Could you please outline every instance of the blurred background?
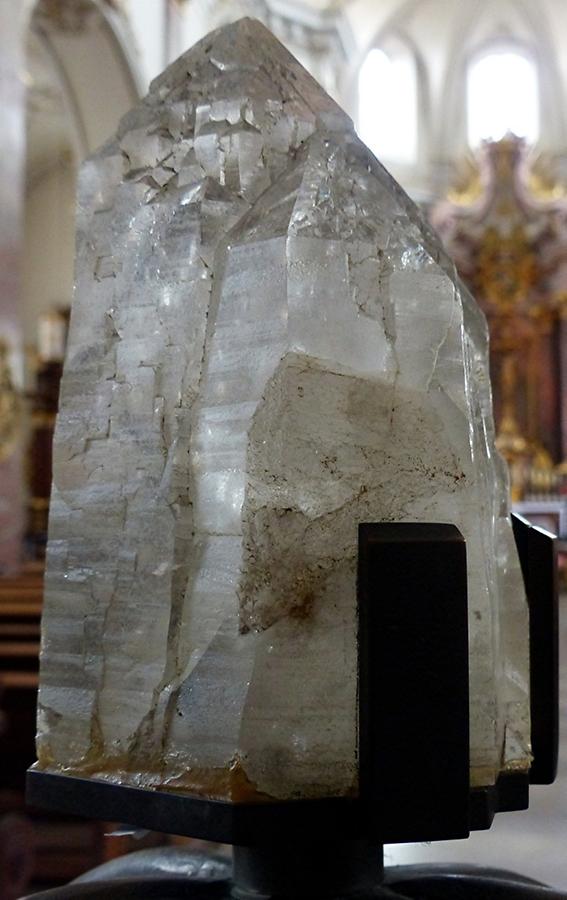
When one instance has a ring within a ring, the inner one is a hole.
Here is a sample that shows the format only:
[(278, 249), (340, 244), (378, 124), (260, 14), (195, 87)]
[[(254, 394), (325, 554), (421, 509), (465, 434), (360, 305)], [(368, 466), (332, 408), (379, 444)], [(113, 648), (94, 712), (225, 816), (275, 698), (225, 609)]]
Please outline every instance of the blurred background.
[[(34, 758), (33, 745), (43, 567), (51, 475), (51, 444), (73, 287), (75, 188), (79, 164), (113, 133), (121, 116), (145, 94), (153, 77), (209, 30), (247, 14), (261, 19), (352, 116), (359, 134), (429, 218), (487, 316), (491, 333), (491, 365), (498, 444), (511, 469), (511, 499), (516, 509), (559, 535), (560, 550), (567, 546), (567, 2), (559, 0), (0, 0), (0, 900), (18, 897), (31, 888), (62, 883), (98, 863), (137, 848), (163, 842), (164, 836), (107, 836), (117, 824), (48, 816), (23, 807), (24, 772)], [(562, 746), (560, 777), (555, 787), (534, 789), (531, 811), (500, 816), (493, 831), (451, 844), (387, 847), (388, 862), (459, 860), (507, 866), (567, 890), (567, 744)]]

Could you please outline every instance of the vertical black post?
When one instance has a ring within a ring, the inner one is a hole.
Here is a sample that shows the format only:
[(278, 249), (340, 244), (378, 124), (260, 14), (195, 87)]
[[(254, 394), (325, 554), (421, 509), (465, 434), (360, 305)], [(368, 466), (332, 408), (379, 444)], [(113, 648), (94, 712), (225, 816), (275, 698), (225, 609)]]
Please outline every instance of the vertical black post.
[(467, 837), (469, 833), (469, 706), (466, 549), (463, 537), (454, 525), (410, 523), (363, 524), (359, 528), (359, 704), (360, 790), (373, 833), (383, 842), (418, 841)]
[(383, 875), (383, 852), (381, 847), (362, 840), (356, 841), (339, 839), (321, 842), (319, 835), (315, 833), (308, 840), (298, 841), (293, 833), (278, 841), (249, 847), (233, 846), (233, 887), (231, 896), (238, 900), (295, 900), (302, 898), (313, 900), (357, 898), (361, 900), (382, 897), (379, 888)]
[(530, 690), (531, 736), (533, 760), (530, 772), (530, 783), (535, 784), (552, 784), (557, 774), (559, 739), (559, 637), (558, 578), (556, 555), (556, 539), (552, 534), (532, 524), (518, 514), (512, 514), (512, 522), (525, 585), (530, 617)]

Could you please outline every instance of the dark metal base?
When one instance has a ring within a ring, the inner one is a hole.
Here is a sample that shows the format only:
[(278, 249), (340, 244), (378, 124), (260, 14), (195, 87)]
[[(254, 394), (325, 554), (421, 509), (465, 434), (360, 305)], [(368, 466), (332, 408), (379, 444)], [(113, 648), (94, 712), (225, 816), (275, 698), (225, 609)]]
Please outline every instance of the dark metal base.
[(90, 778), (82, 778), (41, 771), (33, 768), (27, 771), (26, 802), (32, 807), (107, 821), (115, 821), (154, 831), (235, 845), (255, 845), (260, 835), (263, 842), (286, 842), (292, 834), (295, 840), (311, 841), (315, 833), (320, 842), (341, 838), (356, 840), (365, 836), (366, 820), (359, 799), (342, 798), (266, 803), (231, 803), (171, 792), (138, 788)]
[(536, 881), (510, 872), (471, 866), (420, 865), (390, 867), (381, 878), (381, 854), (379, 849), (355, 842), (342, 846), (314, 845), (302, 851), (292, 845), (283, 845), (277, 850), (236, 850), (233, 870), (229, 859), (171, 847), (137, 852), (98, 867), (67, 886), (33, 895), (34, 900), (169, 900), (313, 900), (380, 900), (458, 900), (567, 900), (567, 893), (553, 890)]
[[(290, 835), (310, 842), (315, 834), (319, 842), (340, 839), (356, 840), (371, 836), (375, 842), (396, 843), (389, 836), (374, 833), (368, 822), (365, 808), (357, 798), (332, 798), (322, 800), (236, 804), (162, 791), (137, 788), (90, 778), (81, 778), (42, 771), (32, 768), (28, 770), (26, 797), (29, 806), (74, 815), (81, 813), (96, 820), (125, 822), (139, 828), (235, 845), (255, 845), (260, 834), (265, 842), (287, 841)], [(526, 775), (502, 776), (494, 786), (470, 791), (469, 815), (471, 831), (489, 829), (496, 812), (527, 809), (529, 782)], [(411, 840), (421, 840), (418, 830)]]

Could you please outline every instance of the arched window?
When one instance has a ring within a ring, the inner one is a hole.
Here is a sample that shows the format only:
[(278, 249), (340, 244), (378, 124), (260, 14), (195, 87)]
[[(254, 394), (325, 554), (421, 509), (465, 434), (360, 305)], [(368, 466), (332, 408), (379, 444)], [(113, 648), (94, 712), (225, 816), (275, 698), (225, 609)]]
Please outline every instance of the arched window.
[(467, 109), (468, 141), (473, 148), (486, 139), (499, 140), (508, 132), (527, 139), (531, 143), (535, 142), (539, 135), (540, 126), (538, 73), (535, 63), (531, 57), (513, 47), (492, 48), (473, 59), (469, 66), (467, 76)]
[(413, 55), (407, 46), (400, 41), (389, 41), (383, 49), (375, 48), (369, 51), (359, 71), (358, 86), (358, 134), (380, 160), (410, 165), (416, 162), (418, 136), (417, 119), (418, 111), (416, 65)]

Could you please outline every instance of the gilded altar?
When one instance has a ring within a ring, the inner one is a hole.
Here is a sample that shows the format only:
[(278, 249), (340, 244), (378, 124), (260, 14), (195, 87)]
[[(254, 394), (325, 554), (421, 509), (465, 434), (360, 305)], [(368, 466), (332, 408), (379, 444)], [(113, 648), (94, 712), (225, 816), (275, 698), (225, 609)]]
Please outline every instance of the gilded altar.
[(567, 410), (562, 396), (567, 382), (567, 334), (564, 323), (567, 295), (567, 189), (550, 175), (551, 165), (542, 157), (536, 157), (524, 141), (510, 135), (498, 142), (485, 142), (477, 155), (466, 162), (447, 197), (432, 209), (431, 220), (456, 263), (459, 272), (488, 318), (491, 340), (491, 368), (498, 448), (510, 465), (513, 499), (561, 493), (567, 470)]
[(19, 402), (18, 395), (13, 383), (8, 357), (8, 347), (4, 341), (0, 339), (0, 462), (6, 459), (12, 455), (16, 447), (19, 430)]

